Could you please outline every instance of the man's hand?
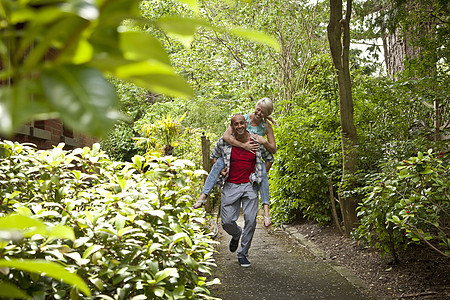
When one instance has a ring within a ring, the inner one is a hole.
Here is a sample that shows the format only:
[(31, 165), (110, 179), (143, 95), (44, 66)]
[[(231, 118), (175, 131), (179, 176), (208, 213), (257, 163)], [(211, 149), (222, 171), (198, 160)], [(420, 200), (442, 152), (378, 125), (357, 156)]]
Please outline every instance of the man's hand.
[(228, 172), (228, 167), (225, 166), (225, 168), (221, 170), (221, 174), (222, 176), (226, 176)]
[(249, 140), (248, 142), (244, 143), (242, 148), (252, 153), (255, 153), (258, 149), (259, 151), (259, 144), (254, 142), (255, 141)]

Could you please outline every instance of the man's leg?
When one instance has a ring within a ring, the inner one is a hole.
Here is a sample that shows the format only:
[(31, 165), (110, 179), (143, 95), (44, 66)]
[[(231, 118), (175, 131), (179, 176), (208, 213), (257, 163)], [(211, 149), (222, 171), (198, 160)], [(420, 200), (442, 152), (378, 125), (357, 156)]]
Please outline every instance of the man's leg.
[(241, 198), (245, 223), (243, 232), (241, 240), (241, 247), (238, 253), (238, 258), (243, 257), (247, 257), (249, 249), (251, 245), (252, 240), (256, 226), (256, 220), (258, 208), (258, 189), (249, 183), (245, 185), (245, 192), (243, 193)]
[(221, 209), (221, 223), (224, 230), (229, 234), (236, 240), (240, 240), (239, 239), (243, 230), (237, 225), (236, 220), (238, 219), (240, 212), (240, 206), (241, 202), (240, 199), (243, 192), (239, 187), (241, 185), (226, 182), (222, 190)]

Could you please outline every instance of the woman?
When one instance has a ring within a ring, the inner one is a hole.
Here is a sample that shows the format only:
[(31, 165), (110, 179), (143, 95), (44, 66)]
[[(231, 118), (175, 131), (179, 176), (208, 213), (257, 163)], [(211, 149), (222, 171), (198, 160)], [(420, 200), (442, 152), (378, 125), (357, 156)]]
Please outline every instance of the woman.
[[(226, 130), (222, 139), (232, 146), (240, 147), (253, 153), (259, 149), (259, 144), (263, 145), (270, 153), (275, 154), (276, 152), (276, 144), (272, 127), (270, 123), (277, 125), (275, 121), (270, 116), (273, 111), (273, 102), (268, 98), (261, 98), (256, 104), (254, 113), (244, 115), (247, 122), (247, 129), (251, 134), (252, 138), (260, 144), (252, 143), (253, 142), (242, 143), (233, 138), (231, 126)], [(225, 166), (224, 165), (223, 158), (218, 158), (214, 164), (209, 175), (208, 176), (201, 194), (199, 198), (196, 202), (193, 207), (198, 208), (202, 206), (206, 201), (208, 195), (216, 183), (220, 173)], [(272, 163), (266, 163), (265, 168), (263, 170), (263, 178), (261, 183), (260, 192), (264, 213), (264, 224), (266, 227), (270, 226), (271, 222), (269, 210), (269, 201), (270, 197), (269, 190), (269, 185), (267, 177), (267, 173), (269, 170)], [(264, 138), (265, 135), (268, 139)]]

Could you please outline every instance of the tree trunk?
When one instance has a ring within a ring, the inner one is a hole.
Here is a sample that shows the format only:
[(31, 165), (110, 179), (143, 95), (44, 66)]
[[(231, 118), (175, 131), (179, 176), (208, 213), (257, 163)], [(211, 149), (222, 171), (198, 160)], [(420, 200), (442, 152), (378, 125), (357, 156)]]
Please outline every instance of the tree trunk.
[[(343, 174), (341, 184), (346, 189), (351, 189), (353, 185), (353, 176), (356, 171), (357, 163), (356, 148), (357, 134), (353, 116), (353, 106), (349, 65), (350, 28), (349, 27), (352, 5), (352, 0), (347, 0), (347, 7), (345, 19), (343, 19), (342, 6), (342, 0), (330, 0), (330, 19), (327, 28), (328, 37), (333, 63), (336, 70), (336, 74), (339, 90), (341, 132), (342, 140), (343, 162)], [(356, 201), (354, 196), (346, 195), (341, 197), (341, 210), (344, 222), (345, 231), (348, 236), (357, 225), (358, 221), (356, 213)]]

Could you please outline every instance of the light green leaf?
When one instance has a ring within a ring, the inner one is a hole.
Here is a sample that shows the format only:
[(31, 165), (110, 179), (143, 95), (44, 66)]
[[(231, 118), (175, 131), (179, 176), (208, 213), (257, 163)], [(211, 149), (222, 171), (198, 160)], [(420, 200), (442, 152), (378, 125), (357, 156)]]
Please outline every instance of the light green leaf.
[(16, 298), (27, 299), (31, 299), (31, 297), (25, 293), (25, 292), (13, 285), (5, 282), (0, 282), (0, 298), (4, 299), (7, 298)]
[(162, 244), (158, 243), (152, 243), (149, 248), (148, 253), (149, 254), (153, 253), (156, 250), (161, 248), (162, 246)]
[(91, 292), (86, 284), (80, 277), (73, 273), (71, 273), (58, 264), (53, 262), (49, 262), (44, 260), (30, 260), (15, 259), (11, 260), (0, 260), (0, 267), (6, 267), (18, 269), (29, 272), (47, 276), (51, 277), (58, 280), (62, 280), (64, 282), (77, 288), (87, 296), (91, 296)]
[(147, 33), (134, 31), (119, 32), (120, 46), (126, 59), (137, 61), (146, 60), (155, 60), (167, 65), (170, 65), (170, 60), (165, 50), (161, 44), (156, 38), (151, 35)]
[(164, 295), (165, 291), (164, 287), (161, 287), (159, 286), (154, 288), (154, 292), (155, 296), (162, 298)]
[(22, 229), (22, 230), (34, 227), (41, 228), (45, 228), (45, 225), (39, 220), (32, 218), (28, 216), (16, 214), (11, 214), (13, 215), (8, 215), (0, 218), (0, 228), (3, 229)]
[(117, 231), (119, 231), (123, 229), (125, 225), (126, 221), (126, 218), (119, 214), (116, 216), (115, 223), (115, 227)]
[(157, 25), (170, 36), (175, 39), (180, 41), (188, 49), (194, 39), (194, 36), (200, 26), (211, 28), (212, 26), (208, 24), (205, 20), (193, 18), (188, 18), (173, 16), (168, 17), (163, 17), (157, 21)]
[(278, 52), (282, 49), (278, 41), (274, 38), (270, 36), (265, 33), (258, 31), (251, 30), (242, 28), (233, 28), (228, 30), (230, 31), (230, 32), (236, 35), (241, 37), (252, 41), (259, 44), (272, 46), (271, 47)]
[(204, 170), (195, 170), (193, 173), (194, 176), (197, 177), (204, 175), (208, 175), (208, 172)]
[(106, 133), (112, 127), (118, 116), (111, 108), (116, 104), (117, 100), (114, 87), (107, 81), (99, 71), (95, 69), (78, 66), (67, 65), (44, 70), (42, 77), (42, 82), (46, 96), (55, 109), (61, 114), (61, 118), (71, 127), (85, 133), (99, 136)]
[(95, 6), (96, 2), (95, 0), (76, 0), (72, 1), (68, 1), (64, 3), (65, 4), (61, 6), (62, 10), (74, 13), (83, 18), (91, 21), (97, 19), (99, 15), (99, 11), (96, 5)]
[(214, 278), (214, 280), (210, 281), (205, 284), (207, 286), (218, 284), (221, 284), (221, 282), (219, 278)]
[(60, 225), (56, 225), (58, 226), (48, 228), (48, 234), (47, 232), (48, 237), (53, 238), (60, 238), (72, 240), (75, 240), (75, 236), (74, 231), (73, 229), (67, 226)]
[(63, 254), (73, 259), (77, 264), (81, 266), (85, 265), (90, 262), (89, 259), (85, 259), (81, 258), (81, 255), (77, 252), (73, 252), (69, 253), (65, 253)]
[(419, 174), (424, 175), (430, 174), (433, 173), (433, 170), (429, 168), (426, 168), (426, 169), (420, 172), (419, 173)]
[(89, 280), (101, 291), (105, 290), (104, 289), (104, 285), (103, 281), (99, 278), (93, 278)]
[(185, 239), (187, 236), (187, 234), (183, 232), (179, 233), (175, 233), (177, 234), (173, 235), (172, 239), (174, 243), (176, 243), (180, 241)]
[(199, 11), (199, 8), (198, 1), (196, 0), (176, 0), (182, 3), (186, 4), (196, 13), (200, 12)]
[(103, 246), (97, 245), (93, 245), (89, 247), (84, 251), (82, 258), (85, 259), (91, 255), (93, 253), (103, 248)]
[(88, 237), (81, 237), (79, 238), (74, 241), (73, 248), (77, 248), (83, 245), (88, 241), (89, 241), (90, 238)]
[(178, 277), (178, 272), (176, 268), (167, 268), (163, 270), (156, 273), (155, 275), (155, 279), (157, 283), (161, 281), (170, 276), (174, 277)]
[(85, 39), (80, 39), (76, 45), (76, 46), (71, 54), (70, 62), (77, 65), (85, 63), (88, 63), (92, 59), (94, 52), (93, 46)]
[(399, 223), (400, 221), (399, 217), (395, 215), (393, 215), (392, 218), (396, 223)]
[(132, 77), (150, 75), (170, 75), (175, 76), (173, 68), (169, 65), (160, 62), (155, 60), (147, 60), (145, 61), (135, 62), (131, 63), (127, 63), (117, 67), (115, 70), (115, 74), (119, 77), (125, 79)]
[(166, 75), (164, 74), (160, 75), (154, 74), (156, 75), (149, 75), (137, 77), (132, 77), (128, 80), (144, 88), (146, 88), (157, 93), (161, 93), (169, 96), (182, 98), (191, 97), (193, 94), (193, 90), (191, 86), (181, 77), (176, 75)]
[(184, 255), (180, 255), (180, 259), (187, 265), (191, 268), (196, 269), (197, 269), (199, 265), (200, 264), (196, 261), (190, 256), (186, 254), (182, 254)]

